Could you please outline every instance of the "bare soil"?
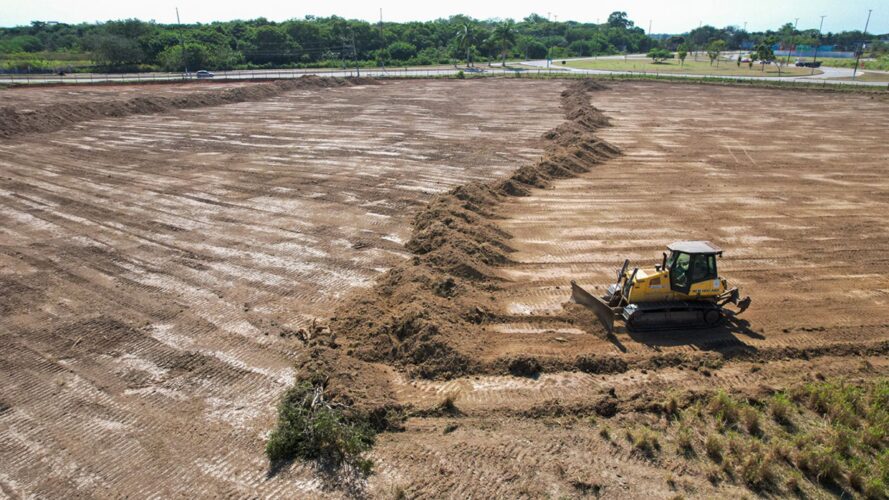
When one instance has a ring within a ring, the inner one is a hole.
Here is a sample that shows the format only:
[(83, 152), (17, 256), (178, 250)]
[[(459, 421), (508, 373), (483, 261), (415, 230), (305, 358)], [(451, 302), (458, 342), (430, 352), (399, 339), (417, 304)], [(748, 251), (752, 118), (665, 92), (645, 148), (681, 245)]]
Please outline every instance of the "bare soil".
[(71, 123), (58, 132), (23, 135), (0, 141), (0, 395), (0, 485), (21, 496), (210, 496), (299, 493), (321, 487), (314, 473), (297, 468), (285, 478), (267, 481), (268, 465), (262, 452), (264, 435), (273, 427), (276, 398), (294, 381), (293, 363), (302, 348), (295, 334), (329, 312), (351, 289), (369, 286), (377, 275), (406, 258), (410, 217), (432, 197), (462, 183), (496, 178), (543, 153), (542, 133), (562, 122), (559, 105), (561, 86), (542, 81), (491, 82), (418, 81), (286, 91), (265, 100)]
[[(720, 388), (751, 400), (813, 379), (886, 377), (889, 330), (887, 261), (889, 197), (880, 135), (889, 122), (884, 100), (871, 97), (624, 82), (590, 96), (614, 125), (595, 132), (624, 153), (570, 179), (555, 180), (527, 196), (502, 199), (490, 218), (509, 239), (509, 259), (493, 271), (499, 280), (485, 304), (492, 310), (481, 334), (459, 337), (452, 350), (470, 360), (477, 374), (436, 381), (393, 375), (392, 391), (408, 407), (435, 409), (448, 397), (458, 414), (409, 417), (405, 432), (386, 434), (373, 453), (386, 470), (369, 481), (374, 492), (405, 491), (410, 498), (444, 491), (467, 496), (585, 497), (706, 497), (753, 494), (740, 482), (708, 480), (708, 457), (682, 458), (668, 432), (659, 435), (664, 449), (653, 457), (640, 455), (622, 434), (641, 425), (665, 429), (663, 406), (669, 397), (702, 398)], [(638, 334), (621, 329), (608, 338), (591, 315), (568, 302), (570, 278), (601, 292), (625, 257), (638, 266), (653, 267), (667, 242), (686, 239), (709, 239), (727, 251), (719, 272), (754, 298), (752, 308), (719, 329)], [(828, 495), (820, 484), (804, 480), (800, 487), (806, 496)], [(749, 102), (771, 102), (773, 112), (752, 112)], [(793, 494), (779, 485), (773, 494)]]
[[(882, 97), (677, 84), (620, 82), (607, 89), (555, 81), (416, 81), (285, 92), (262, 101), (70, 124), (67, 129), (0, 142), (0, 323), (4, 341), (0, 350), (0, 491), (15, 496), (189, 496), (556, 497), (676, 497), (752, 496), (743, 483), (709, 480), (707, 457), (681, 458), (666, 430), (658, 455), (641, 455), (622, 435), (640, 425), (666, 429), (663, 403), (674, 394), (686, 405), (720, 388), (751, 399), (809, 380), (835, 377), (869, 379), (888, 375), (889, 328), (887, 267), (889, 191), (883, 142), (889, 114)], [(606, 336), (586, 311), (567, 304), (571, 278), (592, 289), (609, 284), (623, 258), (651, 267), (669, 241), (709, 238), (727, 251), (719, 271), (753, 297), (752, 309), (720, 329)], [(298, 462), (271, 472), (261, 451), (276, 399), (295, 378), (320, 370), (357, 406), (399, 407), (408, 416), (401, 431), (381, 433), (373, 452), (375, 471), (367, 480)], [(830, 495), (821, 485), (804, 480), (800, 487), (808, 497)]]

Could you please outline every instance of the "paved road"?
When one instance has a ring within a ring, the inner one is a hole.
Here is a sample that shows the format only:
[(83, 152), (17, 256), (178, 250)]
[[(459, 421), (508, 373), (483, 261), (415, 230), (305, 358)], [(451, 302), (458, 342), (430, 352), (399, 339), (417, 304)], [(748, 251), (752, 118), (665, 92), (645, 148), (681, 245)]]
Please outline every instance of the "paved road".
[[(438, 77), (455, 75), (461, 68), (454, 66), (440, 66), (427, 68), (351, 69), (251, 70), (216, 72), (213, 80), (251, 80), (293, 78), (310, 75), (341, 77), (361, 76), (380, 77)], [(81, 84), (114, 82), (131, 83), (154, 81), (180, 81), (194, 77), (184, 78), (181, 73), (159, 73), (112, 74), (71, 74), (63, 76), (53, 75), (0, 75), (0, 84)], [(486, 76), (520, 73), (545, 74), (637, 75), (650, 73), (626, 71), (614, 71), (572, 68), (562, 65), (547, 67), (547, 60), (529, 60), (515, 63), (505, 69), (498, 63), (478, 67), (478, 74)], [(853, 71), (848, 68), (823, 68), (821, 74), (791, 77), (706, 75), (713, 78), (774, 81), (815, 82), (827, 85), (849, 85), (888, 86), (885, 82), (848, 81), (835, 79), (851, 77)], [(672, 73), (664, 76), (674, 77), (700, 78), (704, 75)], [(622, 59), (623, 55), (601, 56), (597, 59)], [(626, 57), (637, 59), (647, 58), (642, 54), (634, 54)], [(559, 60), (573, 61), (593, 58), (570, 58)], [(461, 70), (468, 72), (465, 67)]]
[[(716, 75), (706, 75), (709, 78), (722, 78), (734, 80), (740, 79), (747, 80), (810, 82), (837, 85), (887, 86), (887, 82), (858, 81), (835, 80), (839, 78), (850, 78), (853, 73), (852, 68), (820, 67), (821, 73), (811, 75), (778, 77), (774, 76), (738, 76)], [(560, 65), (558, 66), (564, 70), (574, 73), (601, 75), (615, 74), (628, 75), (651, 74), (642, 72), (601, 70), (591, 69), (583, 69)], [(558, 60), (573, 61), (608, 59), (621, 59), (625, 56), (602, 56), (594, 58), (582, 58), (560, 59)], [(531, 67), (547, 68), (547, 60), (523, 61), (521, 64)], [(699, 78), (705, 75), (696, 74), (670, 73), (662, 76), (695, 78)], [(633, 59), (642, 59), (648, 57), (641, 54), (627, 56)], [(863, 73), (859, 69), (858, 76)]]

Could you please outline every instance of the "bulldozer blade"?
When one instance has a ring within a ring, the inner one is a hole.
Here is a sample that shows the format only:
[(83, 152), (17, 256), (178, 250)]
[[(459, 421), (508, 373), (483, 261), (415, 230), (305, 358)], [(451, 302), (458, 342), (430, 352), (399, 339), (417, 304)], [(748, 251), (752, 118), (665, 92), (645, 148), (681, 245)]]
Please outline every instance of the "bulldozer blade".
[(572, 293), (571, 298), (576, 303), (587, 307), (593, 311), (609, 334), (613, 332), (615, 316), (613, 309), (601, 299), (591, 294), (578, 285), (572, 279), (571, 283)]

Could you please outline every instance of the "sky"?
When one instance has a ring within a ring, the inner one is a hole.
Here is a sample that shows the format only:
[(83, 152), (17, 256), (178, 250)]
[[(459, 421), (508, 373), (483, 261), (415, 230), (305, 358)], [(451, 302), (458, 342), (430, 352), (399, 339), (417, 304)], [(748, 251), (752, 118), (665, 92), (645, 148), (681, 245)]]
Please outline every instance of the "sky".
[(81, 1), (59, 0), (0, 0), (0, 26), (26, 25), (34, 20), (72, 23), (134, 18), (161, 23), (175, 23), (177, 6), (183, 23), (222, 21), (263, 17), (273, 21), (301, 18), (307, 15), (324, 16), (335, 15), (347, 18), (377, 21), (382, 7), (384, 21), (425, 21), (462, 13), (478, 19), (501, 18), (521, 19), (533, 12), (559, 21), (604, 22), (612, 11), (625, 11), (637, 25), (647, 30), (650, 20), (652, 33), (682, 33), (694, 28), (701, 23), (719, 27), (734, 25), (756, 31), (774, 28), (798, 18), (798, 29), (817, 29), (821, 15), (825, 15), (824, 32), (833, 32), (864, 28), (868, 9), (874, 9), (868, 30), (872, 33), (889, 33), (889, 1), (885, 0), (679, 0), (595, 1), (561, 0), (538, 1), (520, 0), (487, 2), (476, 0), (433, 1), (427, 0), (378, 0), (374, 3), (363, 0), (347, 0), (304, 2), (287, 2), (279, 0), (252, 0), (248, 2), (229, 2), (217, 0), (93, 0)]

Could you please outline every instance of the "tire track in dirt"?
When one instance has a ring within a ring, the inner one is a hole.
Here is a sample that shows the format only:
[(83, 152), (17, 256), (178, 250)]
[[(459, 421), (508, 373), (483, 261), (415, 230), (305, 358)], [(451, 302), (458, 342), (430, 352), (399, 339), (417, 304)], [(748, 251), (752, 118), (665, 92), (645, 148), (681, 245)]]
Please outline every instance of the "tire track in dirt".
[[(496, 268), (504, 280), (493, 293), (499, 309), (480, 337), (475, 359), (496, 360), (508, 355), (562, 360), (570, 371), (548, 371), (529, 377), (479, 374), (434, 381), (393, 374), (389, 380), (399, 402), (418, 411), (403, 433), (384, 434), (372, 455), (384, 465), (370, 484), (374, 493), (402, 489), (412, 495), (547, 496), (669, 497), (677, 494), (666, 479), (674, 477), (681, 490), (698, 497), (749, 495), (749, 490), (725, 482), (714, 488), (699, 463), (668, 459), (652, 462), (633, 453), (622, 432), (655, 421), (670, 394), (707, 394), (719, 388), (758, 399), (776, 389), (822, 378), (876, 378), (889, 372), (885, 355), (889, 333), (885, 303), (886, 275), (873, 270), (886, 268), (886, 200), (887, 186), (876, 129), (861, 126), (860, 115), (889, 126), (889, 114), (868, 97), (819, 94), (809, 101), (781, 92), (624, 82), (592, 98), (615, 121), (615, 126), (599, 133), (626, 153), (572, 179), (563, 179), (499, 206), (497, 225), (511, 235), (509, 261)], [(572, 277), (585, 285), (608, 285), (623, 258), (652, 265), (667, 242), (699, 238), (713, 240), (728, 251), (720, 271), (755, 299), (743, 322), (725, 330), (642, 335), (619, 332), (614, 342), (586, 330), (585, 319), (563, 312)], [(580, 352), (635, 361), (613, 373), (579, 373), (572, 362)], [(781, 110), (778, 118), (752, 116), (747, 106), (752, 94)], [(608, 441), (582, 425), (590, 414), (612, 430)], [(597, 415), (596, 401), (609, 400), (611, 390), (618, 415), (605, 419)], [(745, 162), (739, 165), (721, 145), (729, 142)], [(571, 489), (576, 477), (596, 489)], [(447, 399), (457, 408), (451, 416), (441, 409)], [(687, 356), (701, 364), (672, 363)]]
[[(516, 265), (503, 267), (503, 275), (509, 280), (506, 309), (520, 324), (522, 315), (558, 316), (568, 296), (567, 280), (574, 279), (593, 288), (611, 283), (613, 271), (625, 257), (638, 265), (652, 266), (667, 243), (681, 239), (709, 239), (727, 250), (720, 272), (752, 296), (755, 304), (743, 317), (744, 325), (732, 332), (740, 343), (755, 348), (805, 347), (847, 342), (879, 342), (887, 340), (886, 277), (870, 270), (886, 267), (886, 258), (878, 249), (887, 245), (887, 220), (875, 214), (887, 212), (885, 194), (889, 189), (876, 151), (879, 141), (874, 129), (855, 127), (856, 117), (865, 114), (889, 125), (889, 116), (872, 108), (879, 105), (867, 97), (820, 95), (818, 99), (798, 101), (785, 92), (755, 91), (781, 103), (782, 117), (769, 125), (753, 126), (758, 117), (748, 115), (740, 103), (753, 91), (721, 88), (719, 113), (704, 107), (699, 88), (670, 87), (671, 100), (660, 99), (657, 109), (637, 106), (639, 101), (653, 95), (654, 87), (642, 83), (622, 85), (602, 97), (605, 111), (614, 118), (617, 126), (601, 131), (602, 137), (621, 146), (627, 154), (577, 178), (557, 181), (553, 190), (538, 191), (503, 207), (501, 227), (512, 234)], [(740, 168), (719, 146), (726, 142), (757, 146), (747, 152), (758, 159)], [(634, 336), (623, 333), (617, 337), (631, 351), (645, 351)], [(656, 344), (662, 349), (694, 350), (679, 341)], [(824, 116), (817, 124), (805, 117)]]
[[(276, 496), (339, 495), (314, 468), (298, 463), (270, 479), (262, 450), (278, 396), (293, 381), (293, 360), (304, 348), (291, 338), (295, 331), (328, 312), (341, 296), (405, 258), (406, 215), (432, 195), (466, 180), (489, 180), (511, 168), (513, 158), (540, 155), (540, 134), (558, 122), (558, 91), (547, 82), (473, 81), (469, 95), (463, 82), (414, 81), (330, 89), (288, 92), (262, 101), (78, 123), (63, 131), (0, 143), (0, 327), (5, 344), (0, 350), (0, 463), (10, 464), (0, 481), (24, 496)], [(514, 109), (505, 105), (503, 84), (517, 91), (525, 102)]]

